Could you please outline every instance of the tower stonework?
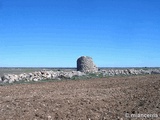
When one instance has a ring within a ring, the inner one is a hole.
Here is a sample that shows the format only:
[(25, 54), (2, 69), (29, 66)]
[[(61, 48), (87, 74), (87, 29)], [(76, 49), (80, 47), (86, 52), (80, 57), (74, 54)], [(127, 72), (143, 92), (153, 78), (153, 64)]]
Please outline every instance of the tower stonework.
[(81, 56), (81, 57), (77, 59), (77, 71), (86, 72), (84, 73), (89, 72), (97, 72), (98, 70), (98, 69), (94, 63), (91, 57), (87, 56)]

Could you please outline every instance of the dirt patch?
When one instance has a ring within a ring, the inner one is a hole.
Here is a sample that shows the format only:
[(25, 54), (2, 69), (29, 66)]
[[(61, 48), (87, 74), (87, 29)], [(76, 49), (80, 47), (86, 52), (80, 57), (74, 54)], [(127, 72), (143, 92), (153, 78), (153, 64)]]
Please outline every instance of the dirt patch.
[[(3, 120), (37, 120), (133, 120), (138, 118), (130, 118), (125, 117), (125, 113), (132, 114), (160, 114), (160, 75), (146, 75), (144, 76), (135, 76), (115, 77), (103, 78), (99, 79), (81, 80), (73, 81), (75, 80), (49, 82), (30, 84), (19, 84), (4, 86), (0, 86), (0, 119)], [(140, 120), (148, 118), (139, 118)], [(152, 118), (158, 120), (159, 118)]]

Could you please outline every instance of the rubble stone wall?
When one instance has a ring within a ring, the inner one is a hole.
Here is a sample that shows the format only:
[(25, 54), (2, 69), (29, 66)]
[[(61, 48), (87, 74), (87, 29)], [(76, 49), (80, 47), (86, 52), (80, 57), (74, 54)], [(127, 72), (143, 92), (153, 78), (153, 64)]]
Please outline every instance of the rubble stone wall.
[[(27, 82), (32, 81), (49, 80), (55, 79), (59, 80), (64, 79), (70, 79), (75, 76), (78, 77), (82, 76), (86, 76), (90, 73), (86, 73), (78, 71), (72, 71), (68, 72), (60, 71), (51, 71), (41, 70), (43, 71), (39, 71), (31, 73), (23, 73), (18, 75), (14, 74), (6, 74), (2, 76), (0, 76), (0, 83), (11, 83), (21, 81), (25, 81)], [(97, 76), (101, 74), (104, 77), (110, 76), (125, 75), (135, 75), (152, 74), (160, 74), (160, 69), (146, 69), (148, 70), (141, 69), (135, 70), (137, 69), (104, 69), (96, 72), (94, 74), (98, 75)]]
[(19, 81), (36, 81), (45, 80), (58, 79), (56, 80), (65, 79), (69, 79), (73, 77), (74, 76), (81, 76), (85, 75), (85, 73), (78, 71), (65, 72), (63, 71), (48, 71), (42, 70), (44, 71), (39, 71), (31, 73), (23, 73), (19, 75), (12, 74), (8, 74), (4, 75), (1, 77), (0, 78), (0, 82), (7, 83), (11, 83)]

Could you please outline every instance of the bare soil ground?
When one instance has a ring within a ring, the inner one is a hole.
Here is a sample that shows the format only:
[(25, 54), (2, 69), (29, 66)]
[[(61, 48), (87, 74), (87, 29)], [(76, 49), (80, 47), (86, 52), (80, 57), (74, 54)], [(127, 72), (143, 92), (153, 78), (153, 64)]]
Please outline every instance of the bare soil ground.
[(0, 120), (135, 120), (133, 119), (146, 120), (154, 119), (160, 120), (160, 116), (152, 118), (133, 118), (125, 117), (125, 113), (132, 114), (160, 114), (160, 75), (142, 75), (140, 76), (136, 76), (114, 77), (85, 80), (73, 80), (59, 81), (49, 82), (30, 84), (17, 84), (4, 86), (0, 86)]

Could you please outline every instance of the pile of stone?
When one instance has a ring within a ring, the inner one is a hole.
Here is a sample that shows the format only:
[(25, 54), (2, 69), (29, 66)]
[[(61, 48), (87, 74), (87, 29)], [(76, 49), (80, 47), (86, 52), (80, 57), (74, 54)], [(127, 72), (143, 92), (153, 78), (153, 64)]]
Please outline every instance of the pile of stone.
[(50, 71), (42, 70), (44, 71), (39, 71), (31, 73), (23, 73), (18, 75), (12, 74), (2, 75), (4, 76), (0, 77), (0, 82), (7, 83), (11, 83), (21, 81), (28, 81), (26, 82), (33, 81), (48, 80), (55, 79), (59, 80), (64, 79), (70, 79), (74, 76), (79, 76), (77, 77), (85, 75), (85, 73), (78, 71), (62, 72), (64, 71)]
[(101, 70), (100, 69), (99, 74), (102, 73), (104, 77), (105, 76), (109, 76), (124, 75), (135, 75), (150, 74), (160, 74), (160, 69), (146, 69), (148, 70), (140, 69), (109, 69), (105, 70)]

